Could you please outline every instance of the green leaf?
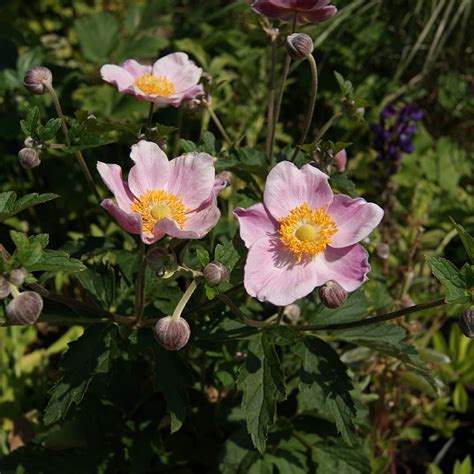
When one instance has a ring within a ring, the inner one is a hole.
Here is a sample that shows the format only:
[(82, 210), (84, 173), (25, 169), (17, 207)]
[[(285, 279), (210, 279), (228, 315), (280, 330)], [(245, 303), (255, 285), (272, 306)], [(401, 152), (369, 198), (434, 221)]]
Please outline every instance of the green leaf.
[(29, 270), (32, 271), (30, 268), (39, 261), (42, 255), (43, 251), (42, 244), (38, 241), (27, 237), (26, 234), (12, 230), (10, 233), (11, 238), (15, 245), (16, 249), (13, 255), (15, 259), (16, 259), (22, 264)]
[(108, 373), (119, 353), (115, 339), (117, 335), (117, 327), (110, 325), (96, 325), (88, 328), (78, 340), (69, 345), (69, 349), (64, 355), (61, 361), (61, 366), (64, 373), (52, 390), (52, 396), (47, 405), (44, 416), (44, 423), (48, 425), (64, 419), (72, 405), (79, 405), (82, 401), (94, 376), (101, 373)]
[(344, 446), (337, 445), (333, 446), (322, 446), (321, 449), (314, 450), (314, 459), (318, 464), (317, 474), (339, 473), (342, 474), (370, 474), (371, 470), (370, 463), (367, 455), (362, 448), (349, 448)]
[(345, 174), (337, 173), (330, 176), (330, 183), (331, 187), (336, 189), (337, 191), (348, 194), (354, 197), (355, 193), (354, 194), (355, 187), (355, 183), (348, 178)]
[(115, 294), (115, 276), (113, 268), (102, 266), (96, 266), (92, 269), (88, 269), (76, 275), (76, 277), (82, 285), (99, 305), (106, 309), (110, 308), (114, 300)]
[(262, 455), (265, 452), (269, 426), (274, 422), (276, 413), (276, 404), (286, 398), (286, 392), (283, 372), (275, 348), (265, 333), (260, 333), (251, 339), (245, 364), (241, 368), (238, 379), (238, 388), (243, 391), (242, 408), (247, 418), (247, 429), (254, 445)]
[(474, 263), (474, 238), (468, 233), (466, 231), (462, 225), (456, 223), (452, 218), (451, 220), (453, 223), (467, 253), (472, 263)]
[(455, 265), (445, 258), (432, 256), (427, 257), (427, 261), (434, 275), (442, 285), (446, 293), (445, 301), (448, 303), (466, 303), (470, 301), (471, 285), (469, 285), (472, 272), (464, 269), (461, 272)]
[(344, 78), (339, 72), (335, 71), (333, 71), (341, 91), (344, 96), (348, 97), (352, 97), (354, 91), (353, 90), (353, 86), (351, 82), (344, 79)]
[(42, 194), (34, 193), (26, 195), (18, 199), (16, 193), (9, 191), (11, 192), (0, 193), (0, 222), (1, 222), (30, 207), (50, 201), (59, 197), (58, 195), (50, 193)]
[(28, 136), (36, 137), (38, 128), (40, 124), (40, 111), (38, 107), (34, 106), (29, 110), (25, 119), (20, 121), (20, 126), (24, 134)]
[(30, 272), (41, 271), (55, 272), (72, 273), (83, 272), (86, 268), (81, 261), (70, 257), (68, 253), (60, 250), (50, 250), (48, 249), (43, 251), (39, 260), (29, 267)]
[(209, 252), (205, 249), (197, 246), (196, 250), (197, 258), (200, 265), (204, 268), (210, 261)]
[(239, 260), (240, 256), (236, 249), (231, 241), (230, 241), (224, 245), (218, 244), (215, 249), (215, 259), (224, 265), (227, 269), (230, 274)]
[(85, 58), (98, 65), (105, 63), (110, 60), (111, 53), (116, 48), (119, 39), (118, 35), (119, 29), (119, 24), (113, 15), (107, 12), (99, 12), (89, 16), (77, 19), (74, 23), (74, 29), (79, 41), (80, 48)]
[(300, 375), (300, 402), (304, 410), (315, 410), (319, 412), (329, 414), (334, 421), (345, 442), (351, 446), (356, 443), (353, 420), (356, 415), (355, 406), (349, 391), (353, 389), (352, 383), (347, 374), (347, 368), (340, 360), (337, 354), (332, 347), (321, 339), (311, 337), (306, 339), (298, 346), (297, 353), (303, 360)]
[(38, 128), (38, 134), (41, 141), (45, 142), (54, 138), (61, 127), (61, 119), (57, 118), (53, 119), (50, 119), (45, 125)]
[(340, 307), (336, 309), (330, 309), (321, 304), (317, 307), (317, 311), (315, 315), (312, 319), (319, 324), (322, 323), (338, 323), (354, 321), (362, 319), (366, 316), (369, 303), (362, 291), (357, 291), (350, 294), (344, 304)]

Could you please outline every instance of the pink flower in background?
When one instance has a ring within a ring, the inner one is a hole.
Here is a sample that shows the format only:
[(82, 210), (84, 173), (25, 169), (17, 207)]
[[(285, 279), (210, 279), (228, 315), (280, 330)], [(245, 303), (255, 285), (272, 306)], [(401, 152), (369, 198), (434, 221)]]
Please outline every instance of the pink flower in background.
[(337, 11), (336, 7), (330, 4), (331, 0), (255, 0), (251, 5), (253, 10), (260, 14), (286, 22), (292, 22), (295, 14), (297, 15), (297, 22), (300, 24), (315, 24), (326, 20), (335, 15)]
[(337, 171), (342, 173), (346, 170), (347, 160), (347, 153), (345, 149), (344, 149), (342, 150), (341, 150), (335, 155), (333, 159), (334, 159)]
[(240, 223), (240, 234), (249, 250), (245, 267), (244, 284), (247, 292), (261, 301), (268, 301), (276, 305), (285, 306), (307, 295), (316, 288), (331, 280), (336, 281), (345, 291), (354, 291), (364, 283), (370, 270), (367, 251), (357, 243), (365, 238), (380, 222), (383, 216), (383, 209), (361, 198), (353, 199), (344, 195), (334, 195), (328, 183), (328, 176), (311, 165), (306, 165), (299, 169), (291, 162), (280, 162), (268, 175), (264, 195), (264, 202), (245, 209), (239, 208), (234, 211)]
[(116, 202), (111, 199), (105, 199), (101, 204), (104, 209), (111, 214), (125, 231), (140, 235), (144, 243), (151, 244), (167, 235), (181, 239), (199, 239), (208, 233), (211, 228), (215, 226), (220, 216), (220, 212), (217, 206), (216, 196), (227, 185), (221, 178), (216, 179), (212, 156), (204, 153), (189, 153), (169, 161), (157, 144), (146, 140), (132, 146), (131, 157), (135, 164), (131, 169), (128, 176), (128, 183), (122, 180), (121, 166), (99, 162), (97, 168), (106, 185), (114, 195)]
[(204, 93), (203, 87), (199, 83), (202, 73), (202, 69), (196, 66), (185, 53), (173, 53), (157, 60), (153, 65), (142, 65), (134, 60), (127, 60), (121, 66), (108, 64), (101, 67), (102, 79), (116, 86), (119, 91), (135, 96), (139, 99), (155, 103), (161, 106), (171, 105), (178, 108), (182, 102), (193, 100)]

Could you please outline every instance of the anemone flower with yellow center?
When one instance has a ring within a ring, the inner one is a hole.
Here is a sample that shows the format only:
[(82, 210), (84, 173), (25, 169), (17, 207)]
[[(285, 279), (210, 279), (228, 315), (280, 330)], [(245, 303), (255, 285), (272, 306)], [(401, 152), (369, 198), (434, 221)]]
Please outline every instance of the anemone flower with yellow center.
[(139, 99), (155, 103), (160, 106), (170, 106), (178, 107), (184, 102), (194, 99), (204, 93), (203, 87), (199, 83), (202, 73), (202, 69), (196, 66), (185, 53), (173, 53), (159, 59), (152, 65), (143, 65), (134, 60), (127, 60), (121, 66), (109, 64), (102, 66), (101, 73), (103, 80), (116, 86), (119, 91), (134, 96)]
[(233, 211), (239, 220), (241, 237), (249, 250), (244, 271), (244, 284), (247, 292), (261, 301), (267, 301), (280, 306), (285, 306), (307, 295), (316, 288), (331, 280), (335, 281), (346, 291), (354, 291), (364, 283), (370, 270), (367, 252), (358, 242), (368, 236), (380, 222), (384, 213), (380, 207), (361, 198), (356, 199), (340, 194), (334, 195), (329, 185), (327, 176), (312, 165), (306, 165), (299, 169), (291, 162), (281, 162), (272, 169), (267, 178), (263, 202), (244, 209), (240, 208)]
[(157, 144), (146, 141), (142, 141), (132, 146), (131, 157), (134, 162), (128, 176), (128, 182), (123, 181), (121, 169), (118, 165), (99, 162), (97, 166), (99, 173), (107, 186), (114, 195), (115, 200), (105, 199), (101, 204), (104, 209), (111, 214), (125, 231), (140, 235), (144, 243), (151, 244), (167, 235), (181, 239), (200, 239), (216, 224), (220, 216), (216, 198), (218, 194), (226, 185), (225, 181), (216, 177), (212, 157), (204, 153), (189, 153), (169, 161)]

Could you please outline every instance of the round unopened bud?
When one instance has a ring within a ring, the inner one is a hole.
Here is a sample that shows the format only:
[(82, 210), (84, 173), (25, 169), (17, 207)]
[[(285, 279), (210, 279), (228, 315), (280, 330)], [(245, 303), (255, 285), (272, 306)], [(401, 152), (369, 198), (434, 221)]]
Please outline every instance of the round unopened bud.
[(28, 272), (25, 268), (21, 267), (22, 268), (15, 269), (11, 271), (9, 276), (9, 280), (13, 285), (17, 286), (21, 286), (24, 282), (28, 274)]
[(171, 276), (177, 268), (177, 260), (176, 255), (169, 249), (164, 247), (160, 247), (152, 250), (147, 254), (146, 258), (147, 264), (151, 270), (157, 273), (161, 277), (167, 275)]
[(295, 60), (303, 59), (311, 55), (314, 49), (314, 45), (313, 41), (310, 36), (304, 33), (293, 33), (287, 37), (287, 50), (290, 57)]
[(211, 262), (204, 268), (203, 272), (204, 280), (211, 285), (216, 285), (220, 284), (224, 282), (228, 279), (229, 273), (226, 267), (222, 263), (215, 261)]
[(29, 148), (22, 148), (18, 154), (18, 158), (20, 163), (23, 168), (27, 169), (31, 169), (40, 165), (41, 161), (38, 153), (36, 150)]
[(468, 310), (464, 311), (459, 321), (459, 326), (461, 330), (461, 331), (465, 336), (470, 338), (474, 338), (474, 310)]
[(301, 315), (301, 310), (299, 306), (295, 304), (290, 304), (285, 307), (283, 313), (286, 318), (290, 321), (295, 322), (299, 320)]
[(384, 260), (388, 258), (390, 254), (390, 246), (387, 244), (382, 242), (376, 245), (376, 253), (379, 258), (384, 259)]
[(27, 291), (17, 295), (14, 299), (9, 302), (6, 308), (6, 314), (8, 319), (12, 324), (23, 325), (32, 325), (37, 321), (43, 308), (43, 301), (41, 297), (38, 293), (31, 291)]
[(173, 319), (173, 316), (168, 316), (161, 319), (155, 324), (154, 331), (155, 337), (159, 344), (167, 350), (173, 351), (177, 351), (183, 348), (189, 340), (191, 331), (188, 322), (183, 318)]
[(340, 307), (346, 300), (348, 295), (346, 291), (336, 282), (331, 280), (321, 287), (319, 289), (319, 296), (322, 303), (327, 307), (333, 309)]
[(0, 276), (0, 299), (3, 299), (7, 297), (10, 293), (10, 285), (8, 281), (4, 277)]
[(40, 95), (46, 93), (48, 90), (45, 84), (52, 84), (52, 72), (48, 68), (40, 66), (36, 66), (28, 70), (24, 78), (24, 86), (32, 93), (36, 95)]

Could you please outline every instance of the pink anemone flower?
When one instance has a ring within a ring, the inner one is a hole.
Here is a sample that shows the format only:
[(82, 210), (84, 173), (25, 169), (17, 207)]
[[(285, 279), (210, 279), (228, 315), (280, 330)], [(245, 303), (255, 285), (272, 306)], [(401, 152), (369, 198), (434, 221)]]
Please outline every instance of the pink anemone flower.
[(354, 291), (364, 283), (370, 270), (367, 251), (357, 243), (365, 238), (380, 222), (384, 213), (380, 207), (361, 198), (356, 199), (340, 194), (334, 195), (328, 183), (328, 176), (311, 165), (306, 165), (299, 169), (291, 162), (281, 162), (271, 170), (267, 178), (263, 202), (245, 209), (239, 208), (234, 211), (240, 223), (240, 234), (249, 250), (245, 267), (244, 284), (247, 292), (261, 301), (267, 301), (280, 306), (286, 306), (307, 295), (330, 280), (336, 281), (345, 291)]
[(206, 235), (216, 224), (220, 216), (216, 196), (226, 185), (223, 179), (215, 178), (215, 171), (212, 157), (205, 153), (189, 153), (169, 161), (157, 144), (147, 141), (141, 141), (131, 147), (131, 158), (135, 164), (130, 170), (127, 183), (122, 178), (122, 171), (119, 165), (99, 162), (97, 166), (98, 171), (110, 191), (114, 194), (115, 200), (109, 199), (102, 201), (101, 206), (113, 216), (122, 229), (133, 234), (139, 234), (144, 243), (150, 244), (161, 239), (166, 235), (181, 239), (199, 239)]
[(335, 15), (337, 11), (336, 7), (330, 4), (330, 0), (254, 0), (251, 6), (253, 10), (260, 14), (273, 18), (279, 19), (284, 22), (292, 22), (295, 15), (299, 24), (315, 24), (326, 20)]
[(344, 149), (335, 154), (333, 158), (333, 159), (335, 163), (337, 171), (341, 173), (345, 171), (346, 170), (347, 162), (347, 153), (345, 149)]
[(192, 100), (204, 93), (203, 87), (199, 83), (202, 73), (202, 69), (196, 66), (194, 62), (190, 60), (187, 54), (179, 52), (168, 55), (157, 60), (152, 66), (139, 64), (136, 60), (127, 60), (121, 66), (108, 64), (101, 67), (101, 75), (104, 80), (116, 86), (120, 92), (132, 95), (141, 100), (153, 102), (161, 106), (170, 106), (178, 107), (184, 102)]

